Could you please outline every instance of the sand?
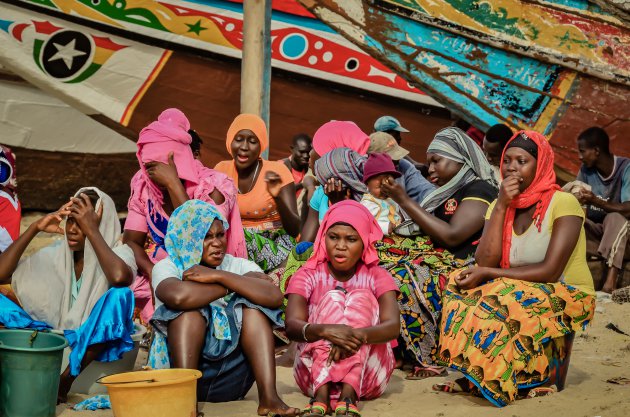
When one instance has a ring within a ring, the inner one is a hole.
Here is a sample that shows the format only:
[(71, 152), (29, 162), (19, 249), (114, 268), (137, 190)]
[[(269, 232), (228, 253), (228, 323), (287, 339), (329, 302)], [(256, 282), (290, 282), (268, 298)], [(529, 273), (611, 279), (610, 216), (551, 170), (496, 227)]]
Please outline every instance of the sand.
[[(379, 399), (361, 403), (361, 412), (366, 417), (380, 417), (453, 416), (470, 417), (482, 415), (508, 417), (536, 416), (609, 417), (627, 417), (630, 413), (630, 385), (623, 386), (607, 383), (607, 379), (621, 376), (630, 378), (630, 337), (619, 334), (605, 328), (606, 324), (613, 323), (630, 335), (630, 304), (621, 305), (608, 303), (599, 305), (593, 325), (575, 339), (566, 388), (562, 391), (547, 397), (522, 400), (517, 401), (503, 409), (498, 409), (483, 399), (461, 394), (457, 395), (433, 392), (431, 388), (432, 384), (457, 377), (457, 372), (443, 378), (432, 378), (420, 381), (406, 381), (402, 371), (395, 371), (385, 394)], [(255, 416), (257, 404), (255, 385), (243, 401), (217, 404), (204, 403), (202, 409), (207, 417), (223, 415), (233, 417)], [(291, 369), (278, 367), (277, 387), (283, 398), (290, 406), (303, 407), (309, 400), (296, 388)], [(64, 405), (57, 408), (57, 415), (64, 417), (80, 417), (87, 416), (98, 417), (113, 416), (111, 410), (91, 412), (74, 412)], [(69, 402), (79, 402), (82, 396), (70, 395)]]
[[(630, 415), (630, 385), (617, 385), (606, 382), (609, 378), (620, 377), (630, 378), (630, 337), (612, 331), (604, 327), (610, 322), (630, 335), (630, 303), (620, 304), (600, 302), (592, 325), (575, 339), (569, 372), (565, 389), (548, 397), (520, 400), (502, 409), (498, 409), (483, 399), (461, 394), (457, 395), (433, 392), (430, 386), (443, 380), (456, 378), (459, 374), (453, 373), (447, 377), (431, 378), (420, 381), (406, 381), (402, 371), (395, 371), (385, 394), (379, 399), (361, 403), (361, 412), (366, 417), (410, 416), (458, 416), (467, 417), (482, 416), (520, 417), (524, 416), (623, 417)], [(257, 401), (255, 385), (243, 401), (215, 404), (204, 403), (202, 409), (208, 417), (221, 415), (236, 417), (256, 415)], [(309, 401), (297, 388), (294, 382), (291, 369), (278, 367), (277, 387), (285, 402), (292, 406), (302, 407)], [(57, 416), (68, 417), (113, 417), (111, 410), (76, 412), (70, 409), (68, 405), (59, 405), (57, 409)], [(42, 236), (37, 238), (29, 248), (29, 252), (49, 242), (52, 236)], [(70, 403), (80, 402), (85, 397), (71, 394), (69, 398)], [(37, 214), (26, 215), (23, 224), (27, 225), (36, 218)]]

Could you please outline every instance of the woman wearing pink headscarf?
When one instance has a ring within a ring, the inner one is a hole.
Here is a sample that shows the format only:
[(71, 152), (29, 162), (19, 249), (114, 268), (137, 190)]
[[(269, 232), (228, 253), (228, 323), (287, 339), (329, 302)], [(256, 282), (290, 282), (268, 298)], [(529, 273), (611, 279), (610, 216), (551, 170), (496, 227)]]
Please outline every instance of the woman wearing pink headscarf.
[(302, 241), (313, 241), (322, 220), (330, 204), (349, 198), (360, 200), (363, 193), (367, 191), (362, 181), (363, 173), (363, 168), (370, 143), (369, 136), (358, 127), (353, 121), (330, 121), (321, 126), (313, 136), (312, 149), (310, 159), (311, 167), (321, 185), (315, 191), (309, 203), (309, 210), (301, 236)]
[(167, 256), (164, 245), (164, 240), (170, 215), (178, 207), (189, 199), (196, 199), (208, 202), (216, 206), (229, 222), (227, 253), (237, 257), (247, 257), (240, 216), (236, 202), (236, 188), (232, 180), (224, 174), (205, 167), (193, 155), (190, 146), (192, 139), (189, 133), (190, 123), (186, 117), (180, 110), (172, 108), (162, 112), (156, 120), (144, 128), (139, 135), (137, 156), (140, 168), (131, 181), (131, 196), (128, 203), (128, 216), (125, 223), (123, 241), (133, 249), (139, 269), (142, 274), (135, 282), (133, 289), (143, 322), (148, 322), (154, 312), (150, 282), (151, 274), (154, 264)]
[(390, 342), (398, 337), (400, 316), (397, 301), (398, 287), (389, 273), (378, 265), (378, 256), (373, 244), (382, 238), (381, 228), (368, 210), (356, 201), (348, 200), (331, 206), (324, 219), (315, 242), (313, 255), (291, 279), (287, 288), (288, 304), (286, 312), (287, 333), (291, 339), (300, 342), (294, 368), (294, 375), (299, 388), (312, 399), (303, 416), (317, 416), (329, 413), (332, 401), (337, 403), (335, 414), (360, 416), (357, 406), (358, 400), (376, 398), (384, 392), (394, 368), (395, 360)]

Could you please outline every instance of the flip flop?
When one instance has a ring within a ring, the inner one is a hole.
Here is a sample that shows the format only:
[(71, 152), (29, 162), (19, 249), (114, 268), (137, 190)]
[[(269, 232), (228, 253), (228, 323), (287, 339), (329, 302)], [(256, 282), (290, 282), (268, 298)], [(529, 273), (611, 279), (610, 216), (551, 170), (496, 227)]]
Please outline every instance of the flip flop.
[(526, 397), (527, 398), (534, 398), (547, 396), (555, 393), (559, 391), (555, 385), (552, 385), (548, 387), (538, 387), (530, 389)]
[[(439, 367), (425, 366), (426, 367), (415, 366), (412, 372), (405, 377), (406, 380), (421, 380), (432, 377), (447, 376), (448, 374), (447, 370), (443, 367)], [(418, 375), (419, 372), (423, 372), (426, 371), (432, 375), (423, 375), (425, 376)]]
[[(450, 393), (456, 394), (461, 393), (472, 393), (474, 394), (473, 390), (477, 389), (468, 379), (464, 378), (458, 378), (460, 379), (450, 381), (446, 381), (442, 383), (435, 384), (431, 387), (434, 391)], [(462, 383), (467, 384), (462, 386)]]

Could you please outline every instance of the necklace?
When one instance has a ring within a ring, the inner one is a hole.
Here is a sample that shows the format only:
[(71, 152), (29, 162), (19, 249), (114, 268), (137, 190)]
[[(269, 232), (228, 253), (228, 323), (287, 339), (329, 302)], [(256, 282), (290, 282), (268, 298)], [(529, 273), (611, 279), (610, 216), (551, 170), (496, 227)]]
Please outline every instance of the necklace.
[(255, 184), (256, 179), (260, 165), (260, 160), (257, 160), (257, 164), (253, 177), (252, 182), (247, 192), (245, 193), (243, 193), (240, 189), (240, 185), (238, 188), (239, 194), (245, 194), (251, 192)]

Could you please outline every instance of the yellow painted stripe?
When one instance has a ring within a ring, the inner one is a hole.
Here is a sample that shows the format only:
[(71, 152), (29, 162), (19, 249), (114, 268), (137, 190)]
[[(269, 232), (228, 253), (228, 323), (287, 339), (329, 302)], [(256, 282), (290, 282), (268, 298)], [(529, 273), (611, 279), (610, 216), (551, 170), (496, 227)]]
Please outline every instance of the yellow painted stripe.
[(172, 51), (168, 50), (165, 50), (162, 56), (147, 79), (135, 95), (125, 110), (121, 119), (120, 123), (124, 126), (128, 126), (130, 119), (138, 104), (149, 88), (155, 80), (161, 71), (172, 54)]

